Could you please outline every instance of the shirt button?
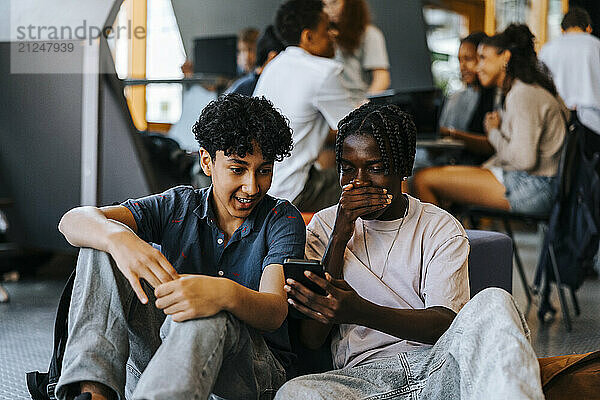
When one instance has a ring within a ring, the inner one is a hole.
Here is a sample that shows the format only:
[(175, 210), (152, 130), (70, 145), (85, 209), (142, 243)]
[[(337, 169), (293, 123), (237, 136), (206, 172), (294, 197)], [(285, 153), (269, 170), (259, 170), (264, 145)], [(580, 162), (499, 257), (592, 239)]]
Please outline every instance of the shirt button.
[(224, 274), (224, 273), (221, 269), (219, 272), (218, 270), (218, 275), (221, 276), (225, 275)]
[(217, 241), (218, 244), (222, 244), (223, 243), (223, 239), (222, 238), (218, 238)]

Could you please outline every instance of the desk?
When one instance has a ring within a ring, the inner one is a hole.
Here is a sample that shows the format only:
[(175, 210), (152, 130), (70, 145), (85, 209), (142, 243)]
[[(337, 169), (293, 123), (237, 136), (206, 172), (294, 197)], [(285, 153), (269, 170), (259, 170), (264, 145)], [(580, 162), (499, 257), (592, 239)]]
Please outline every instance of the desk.
[(428, 150), (440, 151), (445, 150), (461, 150), (465, 148), (464, 142), (448, 137), (442, 137), (444, 138), (431, 139), (430, 138), (418, 140), (417, 138), (416, 145), (418, 148), (422, 148)]

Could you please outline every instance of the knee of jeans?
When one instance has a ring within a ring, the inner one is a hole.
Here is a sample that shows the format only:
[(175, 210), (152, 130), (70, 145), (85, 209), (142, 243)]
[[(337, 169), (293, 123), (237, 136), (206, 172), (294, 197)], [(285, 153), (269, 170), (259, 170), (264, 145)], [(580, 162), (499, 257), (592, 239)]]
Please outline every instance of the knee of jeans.
[(285, 383), (276, 393), (275, 400), (294, 399), (316, 399), (320, 398), (318, 392), (314, 390), (308, 385), (304, 381), (303, 377), (297, 377)]
[(471, 302), (488, 304), (493, 303), (501, 303), (512, 302), (512, 295), (505, 290), (501, 288), (495, 287), (490, 287), (485, 289), (484, 289), (475, 295), (471, 300)]
[[(483, 290), (478, 293), (465, 305), (464, 309), (465, 313), (471, 312), (480, 313), (485, 309), (489, 309), (499, 311), (505, 309), (507, 305), (514, 305), (513, 296), (503, 289), (495, 287), (491, 287)], [(495, 313), (487, 313), (488, 317), (493, 318), (495, 317)]]
[(218, 331), (220, 331), (226, 328), (227, 324), (233, 322), (233, 316), (228, 312), (222, 311), (210, 317), (192, 319), (181, 322), (175, 322), (169, 314), (160, 329), (160, 336), (163, 341), (171, 331), (176, 329), (185, 331), (189, 334), (193, 334), (202, 332), (206, 332), (207, 329)]
[(103, 265), (108, 266), (114, 263), (113, 259), (108, 253), (98, 250), (90, 248), (81, 248), (79, 252), (77, 265), (76, 266), (76, 270), (81, 273), (81, 271), (93, 270), (97, 269), (98, 266)]

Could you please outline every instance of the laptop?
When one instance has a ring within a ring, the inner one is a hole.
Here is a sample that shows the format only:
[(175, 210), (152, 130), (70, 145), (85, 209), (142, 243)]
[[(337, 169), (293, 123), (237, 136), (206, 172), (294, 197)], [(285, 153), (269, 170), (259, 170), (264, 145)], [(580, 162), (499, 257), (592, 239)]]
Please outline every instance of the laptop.
[(205, 74), (214, 74), (229, 78), (234, 78), (238, 75), (236, 58), (237, 56), (237, 37), (234, 35), (226, 36), (214, 36), (194, 39), (194, 73)]

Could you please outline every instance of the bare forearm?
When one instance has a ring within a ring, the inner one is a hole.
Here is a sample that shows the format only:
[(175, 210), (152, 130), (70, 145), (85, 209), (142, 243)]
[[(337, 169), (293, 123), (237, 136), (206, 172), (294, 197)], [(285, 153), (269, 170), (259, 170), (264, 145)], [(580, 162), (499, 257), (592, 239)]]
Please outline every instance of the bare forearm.
[(372, 80), (370, 85), (368, 89), (368, 94), (377, 94), (382, 92), (388, 89), (391, 82), (390, 74), (388, 70), (384, 69), (372, 70)]
[(440, 130), (444, 133), (448, 133), (450, 136), (463, 141), (465, 144), (468, 150), (477, 154), (486, 155), (491, 155), (496, 151), (493, 147), (489, 142), (486, 136), (455, 129), (441, 128)]
[(433, 307), (425, 309), (397, 309), (379, 306), (371, 302), (365, 301), (364, 306), (357, 316), (357, 320), (352, 323), (375, 329), (393, 336), (406, 340), (429, 344), (434, 344), (439, 338), (448, 328), (452, 322), (455, 316), (454, 312), (444, 307)]
[(122, 223), (106, 218), (104, 214), (97, 208), (93, 207), (80, 207), (69, 211), (62, 218), (59, 224), (59, 230), (70, 244), (77, 247), (89, 247), (103, 251), (110, 252), (111, 242), (114, 238), (120, 234), (135, 234), (132, 230)]
[(347, 240), (346, 235), (338, 234), (335, 230), (332, 234), (322, 261), (323, 263), (324, 270), (330, 274), (333, 278), (340, 279), (343, 274), (343, 270), (344, 254), (349, 238)]
[(226, 280), (229, 287), (225, 289), (226, 297), (224, 309), (254, 328), (263, 331), (273, 331), (279, 328), (287, 316), (287, 302), (285, 296), (271, 293), (255, 291), (238, 284), (230, 280)]

